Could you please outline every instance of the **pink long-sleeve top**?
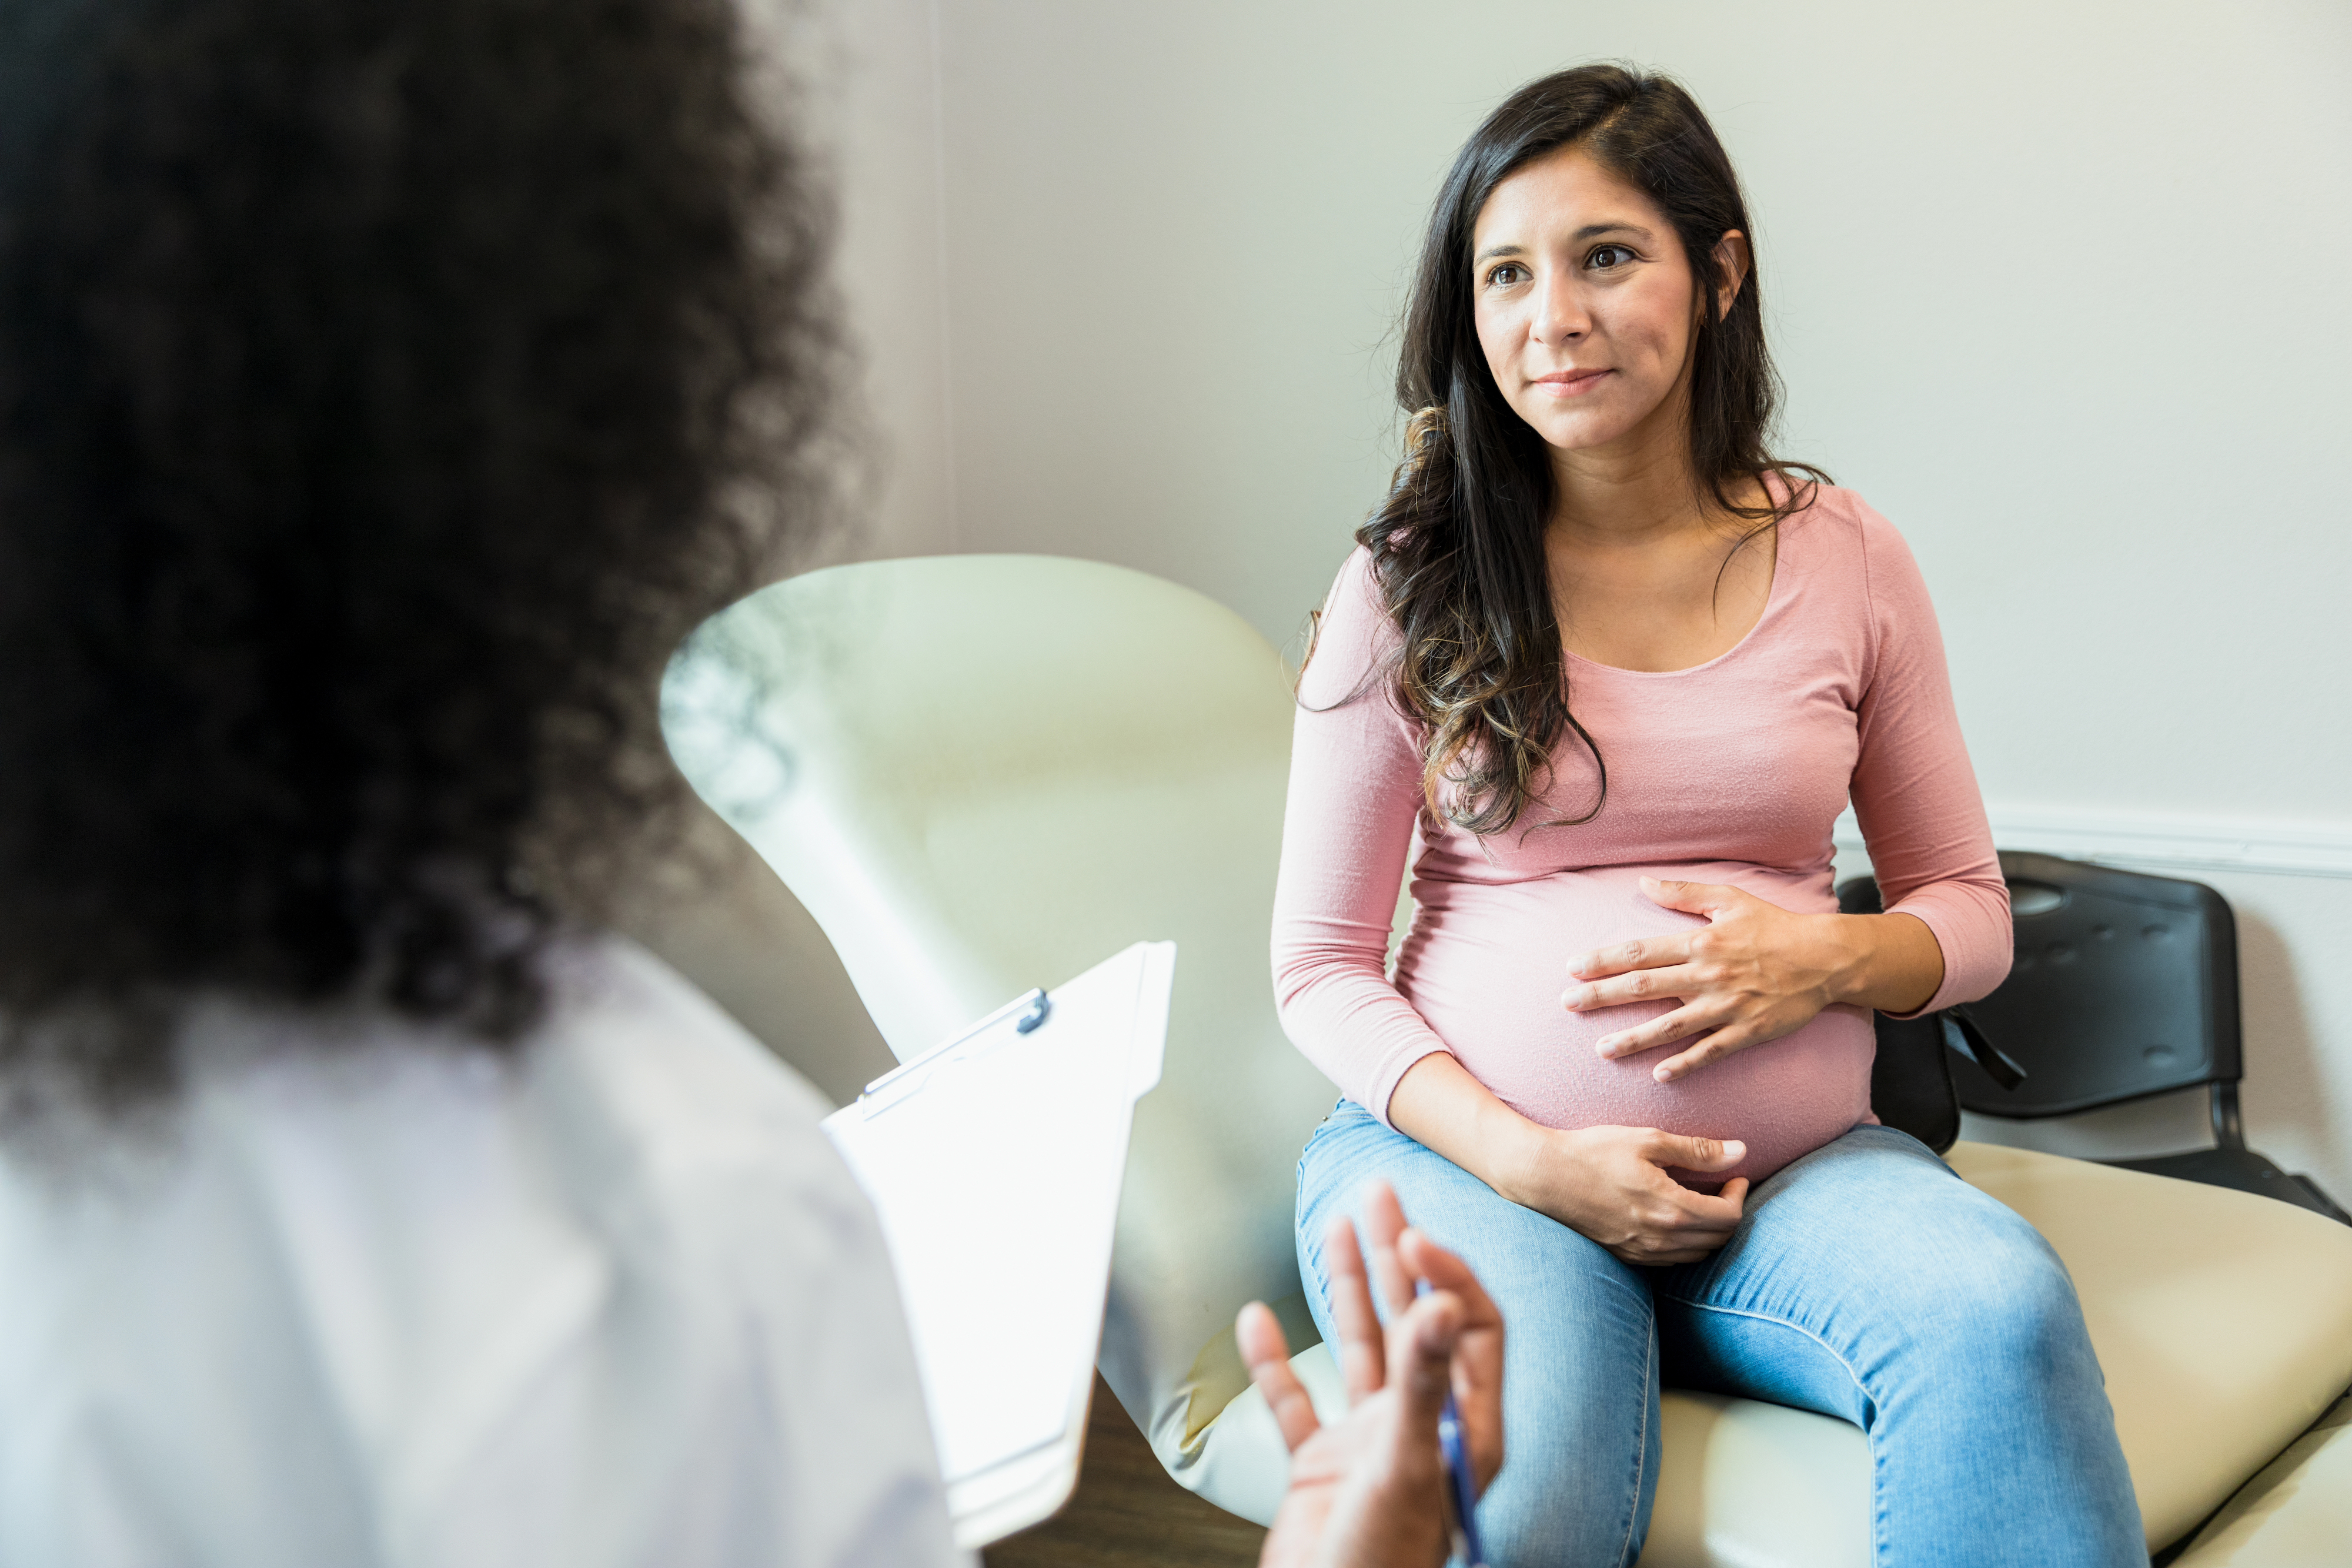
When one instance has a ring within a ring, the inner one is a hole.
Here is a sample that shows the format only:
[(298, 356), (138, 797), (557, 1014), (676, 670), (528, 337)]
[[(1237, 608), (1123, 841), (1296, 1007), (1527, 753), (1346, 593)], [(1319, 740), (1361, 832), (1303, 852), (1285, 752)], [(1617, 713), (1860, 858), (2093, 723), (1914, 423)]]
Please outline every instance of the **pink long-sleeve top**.
[[(1851, 798), (1888, 909), (1918, 916), (1941, 946), (1945, 978), (1923, 1012), (1984, 996), (2006, 975), (2011, 952), (2008, 898), (1950, 695), (1940, 634), (1917, 567), (1896, 530), (1851, 492), (1823, 486), (1811, 507), (1780, 525), (1773, 580), (1764, 613), (1739, 644), (1708, 663), (1672, 673), (1629, 672), (1566, 654), (1570, 704), (1607, 761), (1608, 792), (1597, 818), (1576, 826), (1528, 826), (1584, 814), (1597, 792), (1591, 754), (1564, 744), (1549, 789), (1511, 829), (1482, 840), (1423, 809), (1422, 726), (1402, 715), (1391, 693), (1400, 632), (1381, 604), (1365, 550), (1340, 570), (1300, 689), (1272, 945), (1277, 1003), (1288, 1037), (1349, 1096), (1381, 1117), (1404, 1071), (1427, 1053), (1446, 1051), (1520, 1114), (1555, 1128), (1621, 1124), (1746, 1141), (1748, 1156), (1731, 1174), (1760, 1178), (1867, 1119), (1874, 1030), (1867, 1009), (1834, 1005), (1794, 1032), (1663, 1085), (1651, 1076), (1662, 1051), (1609, 1061), (1594, 1054), (1596, 1039), (1672, 1009), (1670, 998), (1580, 1014), (1562, 1009), (1569, 958), (1598, 946), (1706, 924), (1651, 904), (1637, 885), (1643, 873), (1736, 885), (1793, 912), (1833, 912), (1832, 826)], [(1391, 977), (1385, 957), (1402, 879), (1410, 860), (1414, 915)]]

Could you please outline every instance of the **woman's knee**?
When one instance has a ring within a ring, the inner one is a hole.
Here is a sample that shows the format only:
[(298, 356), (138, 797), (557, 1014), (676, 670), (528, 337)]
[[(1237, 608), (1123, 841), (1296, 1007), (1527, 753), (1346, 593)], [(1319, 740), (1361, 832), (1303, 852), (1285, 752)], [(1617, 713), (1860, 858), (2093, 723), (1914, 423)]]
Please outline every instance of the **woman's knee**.
[(1910, 1140), (1868, 1127), (1790, 1169), (1718, 1260), (1691, 1270), (1687, 1295), (1713, 1305), (1790, 1317), (1863, 1365), (1973, 1364), (1998, 1382), (2007, 1368), (2035, 1376), (2093, 1362), (2073, 1281), (2049, 1244), (2017, 1213), (1961, 1180)]
[(1984, 1388), (2046, 1389), (2053, 1380), (2097, 1380), (2099, 1375), (2072, 1278), (2046, 1240), (2013, 1211), (1973, 1189), (1964, 1189), (1967, 1213), (1945, 1216), (1937, 1229), (1938, 1245), (1891, 1257), (1878, 1287), (1879, 1311), (1906, 1343), (1906, 1359), (1924, 1360), (1944, 1369), (1966, 1369), (1970, 1379)]
[(2012, 1366), (2047, 1369), (2089, 1358), (2090, 1349), (2079, 1300), (2070, 1275), (2048, 1243), (2021, 1219), (2011, 1215), (2011, 1223), (1992, 1233), (1969, 1262), (1946, 1281), (1944, 1314), (1955, 1337), (1976, 1347), (1991, 1360)]

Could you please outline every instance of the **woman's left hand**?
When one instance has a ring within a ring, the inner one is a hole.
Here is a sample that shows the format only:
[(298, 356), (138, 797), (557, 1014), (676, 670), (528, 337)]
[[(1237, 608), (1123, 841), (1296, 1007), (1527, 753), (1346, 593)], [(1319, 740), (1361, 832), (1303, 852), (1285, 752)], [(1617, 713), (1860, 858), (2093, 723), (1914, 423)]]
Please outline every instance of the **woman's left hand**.
[(1570, 958), (1567, 969), (1577, 981), (1563, 994), (1563, 1007), (1580, 1013), (1640, 1001), (1679, 998), (1685, 1005), (1646, 1022), (1600, 1039), (1595, 1048), (1603, 1058), (1618, 1059), (1684, 1040), (1695, 1042), (1653, 1069), (1656, 1081), (1668, 1083), (1744, 1049), (1790, 1034), (1833, 1003), (1854, 1003), (1900, 1012), (1924, 1006), (1942, 982), (1942, 953), (1931, 931), (1914, 915), (1796, 915), (1736, 887), (1644, 877), (1642, 891), (1660, 906), (1706, 917), (1706, 927), (1605, 946)]

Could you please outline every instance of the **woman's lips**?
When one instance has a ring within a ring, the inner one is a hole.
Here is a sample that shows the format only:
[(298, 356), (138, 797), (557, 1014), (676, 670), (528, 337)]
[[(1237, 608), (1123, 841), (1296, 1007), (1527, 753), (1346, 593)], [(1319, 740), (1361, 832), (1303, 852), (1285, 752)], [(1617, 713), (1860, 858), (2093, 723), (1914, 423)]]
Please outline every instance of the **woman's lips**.
[(1561, 398), (1571, 398), (1584, 395), (1599, 384), (1611, 371), (1605, 369), (1559, 372), (1540, 378), (1533, 383), (1536, 389), (1547, 395)]

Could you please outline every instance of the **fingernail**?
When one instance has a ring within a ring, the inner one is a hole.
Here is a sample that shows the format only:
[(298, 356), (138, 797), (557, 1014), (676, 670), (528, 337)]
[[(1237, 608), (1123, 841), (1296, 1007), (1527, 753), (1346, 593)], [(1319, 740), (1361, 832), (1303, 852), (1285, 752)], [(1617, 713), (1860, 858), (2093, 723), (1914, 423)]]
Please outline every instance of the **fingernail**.
[(1726, 1141), (1723, 1146), (1726, 1154), (1735, 1160), (1744, 1158), (1746, 1152), (1744, 1142), (1738, 1140)]
[(1605, 1059), (1613, 1057), (1619, 1042), (1618, 1037), (1607, 1035), (1595, 1042), (1595, 1049), (1598, 1055)]
[(1569, 989), (1562, 998), (1564, 1007), (1572, 1009), (1581, 1007), (1589, 999), (1589, 990), (1582, 987), (1576, 987)]
[(1676, 1075), (1674, 1070), (1663, 1064), (1654, 1071), (1654, 1081), (1664, 1083), (1673, 1082)]

